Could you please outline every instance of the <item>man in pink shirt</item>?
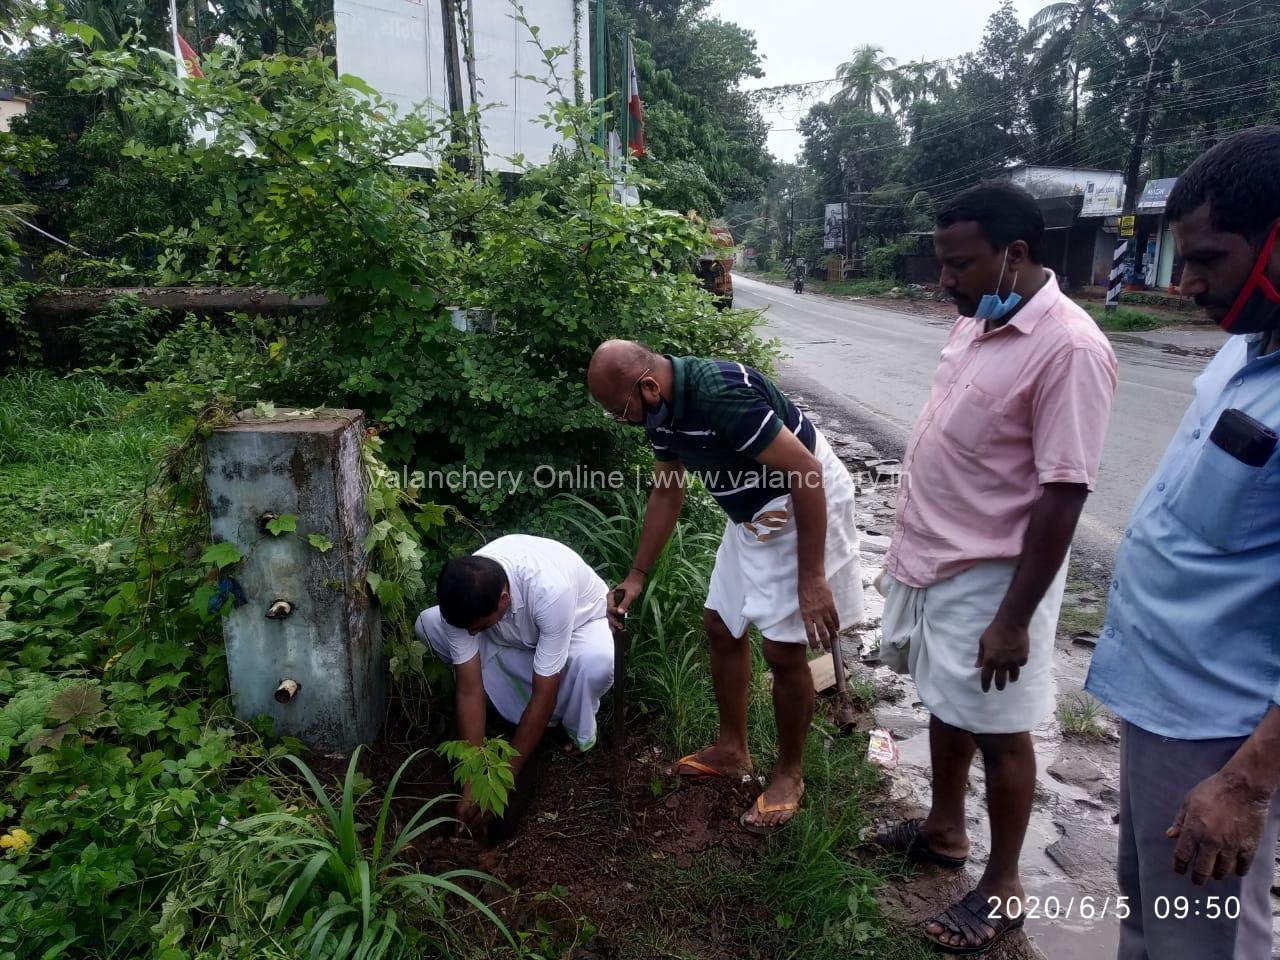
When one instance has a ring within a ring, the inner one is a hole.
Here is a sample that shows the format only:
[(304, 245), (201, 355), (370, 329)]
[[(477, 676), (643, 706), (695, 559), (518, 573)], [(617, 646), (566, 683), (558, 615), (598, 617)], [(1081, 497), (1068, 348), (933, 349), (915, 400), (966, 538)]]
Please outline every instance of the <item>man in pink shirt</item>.
[(927, 818), (898, 822), (877, 835), (877, 843), (915, 861), (962, 869), (969, 851), (964, 804), (969, 765), (980, 750), (985, 767), (992, 838), (989, 863), (975, 890), (925, 924), (924, 933), (946, 952), (982, 952), (1022, 924), (1018, 906), (1024, 894), (1017, 868), (1035, 785), (1035, 757), (1030, 731), (1054, 711), (1052, 653), (1073, 531), (1096, 475), (1117, 378), (1115, 354), (1091, 317), (1060, 292), (1055, 275), (1041, 264), (1044, 222), (1033, 197), (1008, 182), (991, 182), (974, 187), (947, 203), (936, 219), (935, 249), (942, 266), (940, 281), (960, 310), (933, 381), (931, 396), (908, 442), (894, 535), (878, 585), (885, 598), (882, 658), (901, 672), (909, 670), (931, 715), (932, 806)]

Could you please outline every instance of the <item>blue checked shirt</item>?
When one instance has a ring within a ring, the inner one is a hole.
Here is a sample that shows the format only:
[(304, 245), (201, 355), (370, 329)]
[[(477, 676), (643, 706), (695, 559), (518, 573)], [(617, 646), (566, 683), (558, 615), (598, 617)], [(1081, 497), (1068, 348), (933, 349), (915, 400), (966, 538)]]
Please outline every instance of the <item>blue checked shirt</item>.
[(1138, 500), (1116, 558), (1105, 625), (1094, 655), (1085, 688), (1127, 721), (1160, 736), (1190, 740), (1249, 736), (1273, 703), (1280, 703), (1280, 450), (1263, 467), (1250, 467), (1210, 443), (1210, 434), (1223, 411), (1235, 407), (1280, 433), (1280, 351), (1261, 356), (1266, 337), (1231, 338), (1195, 382), (1195, 397), (1156, 472)]

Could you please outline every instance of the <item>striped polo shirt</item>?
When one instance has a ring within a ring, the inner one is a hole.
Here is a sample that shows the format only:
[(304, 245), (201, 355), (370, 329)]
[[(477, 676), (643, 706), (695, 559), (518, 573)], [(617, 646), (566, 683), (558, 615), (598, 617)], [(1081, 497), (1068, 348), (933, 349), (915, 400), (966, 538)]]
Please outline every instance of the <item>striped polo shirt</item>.
[(767, 467), (756, 460), (784, 428), (791, 430), (811, 453), (815, 450), (816, 429), (797, 407), (763, 374), (741, 363), (692, 357), (668, 357), (673, 365), (672, 417), (668, 423), (645, 431), (658, 461), (679, 461), (701, 481), (734, 523), (748, 522), (767, 503), (791, 490), (786, 474)]

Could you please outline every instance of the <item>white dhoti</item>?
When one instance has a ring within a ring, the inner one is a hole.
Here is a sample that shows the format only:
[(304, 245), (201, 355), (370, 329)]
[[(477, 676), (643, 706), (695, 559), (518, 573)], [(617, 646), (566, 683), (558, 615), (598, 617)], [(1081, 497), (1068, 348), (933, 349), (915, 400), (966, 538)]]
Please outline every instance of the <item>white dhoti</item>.
[(1068, 567), (1066, 560), (1035, 612), (1029, 625), (1030, 645), (1028, 663), (1020, 669), (1018, 681), (982, 692), (980, 668), (975, 666), (980, 638), (992, 621), (1014, 576), (1016, 560), (984, 561), (959, 574), (923, 589), (904, 585), (885, 571), (876, 583), (884, 598), (880, 660), (901, 674), (910, 672), (925, 708), (945, 723), (972, 733), (1002, 734), (1031, 731), (1054, 712), (1056, 692), (1053, 670), (1053, 649)]
[[(748, 524), (728, 521), (718, 550), (705, 606), (717, 613), (733, 635), (740, 638), (754, 625), (766, 639), (777, 642), (807, 643), (807, 635), (798, 605), (798, 537), (791, 497), (788, 492), (765, 505)], [(863, 592), (855, 511), (855, 485), (845, 465), (836, 456), (825, 438), (818, 432), (814, 454), (822, 465), (827, 511), (825, 570), (839, 617), (841, 630), (858, 624), (863, 618)]]
[[(595, 744), (597, 737), (596, 715), (602, 697), (612, 685), (614, 672), (614, 654), (612, 634), (607, 619), (600, 618), (583, 624), (571, 634), (567, 660), (562, 673), (551, 723), (560, 725), (581, 749), (586, 750)], [(535, 649), (523, 646), (518, 647), (496, 641), (484, 630), (478, 634), (483, 688), (489, 700), (501, 716), (512, 724), (519, 724), (532, 695)], [(452, 665), (451, 651), (438, 606), (421, 613), (415, 624), (416, 635), (441, 659)]]

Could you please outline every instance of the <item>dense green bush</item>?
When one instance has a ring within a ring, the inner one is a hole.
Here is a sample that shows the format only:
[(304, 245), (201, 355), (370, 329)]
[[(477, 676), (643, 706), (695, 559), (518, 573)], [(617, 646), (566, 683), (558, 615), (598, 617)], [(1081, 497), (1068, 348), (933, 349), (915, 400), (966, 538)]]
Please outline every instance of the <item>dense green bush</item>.
[[(341, 398), (383, 424), (388, 458), (415, 468), (507, 469), (529, 478), (537, 465), (616, 465), (635, 454), (636, 437), (606, 421), (585, 390), (585, 368), (593, 347), (609, 337), (633, 337), (670, 352), (727, 355), (767, 366), (768, 356), (747, 311), (720, 312), (683, 267), (710, 244), (700, 225), (648, 204), (625, 208), (612, 200), (612, 173), (581, 131), (593, 121), (591, 111), (562, 105), (551, 120), (565, 132), (568, 163), (538, 175), (514, 199), (505, 197), (495, 177), (478, 183), (443, 161), (429, 178), (412, 177), (386, 163), (411, 150), (447, 157), (447, 129), (420, 116), (400, 116), (359, 79), (336, 76), (329, 60), (283, 57), (206, 67), (208, 77), (177, 89), (171, 77), (148, 70), (146, 55), (128, 50), (95, 55), (78, 87), (123, 89), (125, 110), (157, 127), (195, 113), (219, 116), (217, 141), (178, 152), (134, 142), (127, 149), (137, 162), (173, 177), (219, 183), (219, 193), (196, 222), (161, 231), (160, 272), (165, 280), (249, 284), (326, 295), (330, 304), (325, 321), (280, 324), (296, 361), (276, 384), (276, 400), (314, 404)], [(452, 327), (449, 306), (485, 308), (496, 318), (493, 334), (465, 333)], [(472, 489), (464, 494), (473, 507), (492, 512), (510, 498), (509, 491)], [(527, 481), (520, 494), (537, 493)]]
[(903, 273), (903, 267), (906, 256), (914, 252), (917, 244), (916, 238), (908, 236), (876, 248), (867, 254), (867, 268), (873, 278), (884, 280), (901, 280)]
[(114, 299), (71, 332), (80, 350), (82, 362), (87, 365), (98, 365), (113, 361), (135, 361), (150, 351), (158, 337), (160, 324), (164, 316), (164, 311), (145, 307), (137, 296), (122, 296)]

